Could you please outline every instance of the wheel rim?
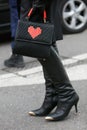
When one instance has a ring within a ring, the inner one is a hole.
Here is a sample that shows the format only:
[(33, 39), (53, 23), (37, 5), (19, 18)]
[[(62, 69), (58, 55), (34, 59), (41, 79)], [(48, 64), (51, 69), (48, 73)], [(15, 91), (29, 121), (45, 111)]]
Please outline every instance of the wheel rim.
[(65, 25), (69, 28), (73, 30), (77, 30), (80, 29), (86, 24), (87, 20), (87, 5), (81, 0), (70, 0), (67, 2), (66, 3), (64, 6), (62, 14), (63, 14), (63, 20)]

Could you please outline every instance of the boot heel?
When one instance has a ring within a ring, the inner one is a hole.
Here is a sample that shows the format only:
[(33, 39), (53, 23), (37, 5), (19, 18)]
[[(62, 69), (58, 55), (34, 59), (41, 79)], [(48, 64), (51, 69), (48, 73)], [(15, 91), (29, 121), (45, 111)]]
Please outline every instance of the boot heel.
[(75, 108), (76, 114), (78, 112), (77, 103), (75, 104)]

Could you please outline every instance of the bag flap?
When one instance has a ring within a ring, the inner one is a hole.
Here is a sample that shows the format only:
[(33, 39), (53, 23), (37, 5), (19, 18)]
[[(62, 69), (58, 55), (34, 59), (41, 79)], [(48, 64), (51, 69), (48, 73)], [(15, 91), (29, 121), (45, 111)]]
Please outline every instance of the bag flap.
[(38, 23), (34, 22), (26, 21), (19, 20), (18, 23), (16, 34), (16, 38), (14, 39), (19, 40), (26, 41), (35, 42), (33, 43), (37, 42), (39, 45), (39, 43), (42, 44), (46, 44), (51, 45), (52, 44), (52, 40), (54, 35), (54, 25), (53, 25), (49, 23)]

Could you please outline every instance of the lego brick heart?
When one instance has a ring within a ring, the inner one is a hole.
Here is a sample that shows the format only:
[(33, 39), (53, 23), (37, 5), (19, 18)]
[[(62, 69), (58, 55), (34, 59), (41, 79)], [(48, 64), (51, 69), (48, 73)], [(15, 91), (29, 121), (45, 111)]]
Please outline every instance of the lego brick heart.
[(31, 36), (33, 39), (40, 35), (42, 33), (42, 29), (40, 27), (34, 28), (33, 26), (29, 26), (31, 27), (28, 27), (28, 32)]

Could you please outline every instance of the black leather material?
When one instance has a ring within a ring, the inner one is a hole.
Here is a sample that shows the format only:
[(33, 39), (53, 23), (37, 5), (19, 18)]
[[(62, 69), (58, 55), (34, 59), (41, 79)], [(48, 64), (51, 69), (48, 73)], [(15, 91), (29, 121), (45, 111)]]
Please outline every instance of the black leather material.
[[(79, 95), (78, 97), (77, 93), (73, 92), (75, 93), (70, 95), (70, 92), (68, 91), (69, 92), (68, 94), (66, 90), (65, 92), (67, 93), (67, 100), (66, 98), (66, 94), (63, 98), (63, 100), (65, 96), (66, 101), (61, 102), (61, 99), (60, 101), (57, 105), (57, 107), (55, 111), (55, 112), (52, 113), (47, 116), (50, 117), (51, 117), (53, 121), (55, 121), (64, 120), (68, 115), (72, 107), (75, 106), (76, 113), (77, 112), (78, 112), (77, 108), (77, 104), (79, 100)], [(62, 88), (61, 89), (63, 92)], [(62, 100), (62, 97), (61, 98)]]
[(75, 105), (76, 106), (78, 102), (79, 98), (77, 94), (71, 84), (68, 77), (66, 72), (64, 68), (62, 63), (58, 54), (52, 46), (51, 48), (51, 53), (49, 58), (48, 56), (48, 58), (44, 60), (40, 60), (40, 62), (44, 68), (45, 68), (51, 79), (54, 85), (54, 88), (56, 92), (58, 95), (58, 99), (57, 108), (55, 112), (51, 114), (48, 115), (48, 117), (49, 117), (53, 118), (51, 119), (55, 121), (64, 119), (69, 113), (73, 105)]
[(35, 110), (32, 110), (32, 112), (33, 112), (35, 116), (46, 116), (54, 109), (58, 102), (58, 94), (56, 93), (54, 85), (51, 79), (50, 78), (50, 77), (44, 67), (43, 69), (45, 81), (45, 88), (46, 86), (45, 91), (45, 97), (43, 102), (40, 108)]
[[(55, 107), (56, 105), (57, 107), (58, 99), (58, 93), (57, 93), (54, 85), (52, 80), (51, 79), (49, 75), (44, 67), (42, 67), (45, 80), (45, 97), (43, 102), (40, 108), (32, 111), (33, 113), (34, 111), (35, 116), (45, 116), (49, 114)], [(53, 46), (57, 53), (58, 53), (57, 47), (55, 43), (53, 43)], [(41, 60), (39, 59), (38, 59), (39, 61)]]
[(33, 110), (31, 111), (33, 112), (35, 116), (47, 116), (56, 106), (58, 102), (58, 95), (54, 93), (54, 88), (53, 90), (52, 86), (48, 86), (50, 87), (46, 86), (46, 92), (43, 104), (42, 105), (39, 109)]
[[(21, 55), (34, 57), (39, 58), (45, 58), (49, 56), (50, 54), (50, 46), (52, 45), (54, 33), (54, 26), (52, 24), (42, 23), (30, 22), (26, 20), (25, 21), (21, 20), (19, 20), (17, 29), (15, 41), (15, 45), (13, 49), (13, 53), (15, 54), (19, 54)], [(31, 28), (29, 27), (33, 28), (33, 29), (35, 32), (36, 33), (39, 31), (37, 30), (39, 27), (40, 32), (41, 30), (40, 34), (34, 37), (32, 37), (33, 33), (32, 36), (29, 31), (28, 33), (28, 28)]]
[[(63, 65), (60, 59), (58, 54), (52, 46), (51, 50), (51, 54), (50, 57), (46, 58), (48, 59), (40, 60), (40, 62), (46, 70), (47, 75), (46, 76), (48, 75), (49, 76), (48, 85), (52, 85), (49, 83), (53, 83), (53, 90), (48, 87), (47, 89), (49, 90), (46, 94), (44, 102), (41, 108), (33, 111), (36, 115), (37, 116), (43, 116), (50, 112), (55, 106), (57, 106), (56, 110), (52, 113), (46, 116), (53, 118), (51, 119), (48, 118), (48, 120), (59, 121), (57, 120), (62, 120), (66, 117), (67, 117), (73, 105), (74, 106), (75, 104), (76, 113), (77, 111), (77, 104), (79, 100), (79, 96), (78, 95), (75, 91), (70, 82), (66, 72), (64, 69)], [(50, 96), (55, 90), (55, 96)], [(51, 92), (51, 89), (53, 91)], [(50, 92), (52, 93), (48, 93)], [(52, 82), (49, 82), (50, 81)], [(54, 100), (55, 99), (57, 100)], [(57, 102), (54, 102), (55, 101)]]
[(33, 0), (33, 7), (40, 8), (45, 8), (45, 0)]
[(70, 83), (68, 76), (61, 61), (60, 57), (56, 50), (55, 50), (53, 46), (51, 47), (50, 56), (48, 58), (39, 60), (42, 65), (46, 70), (52, 81), (53, 81), (54, 85), (58, 85), (66, 83)]

